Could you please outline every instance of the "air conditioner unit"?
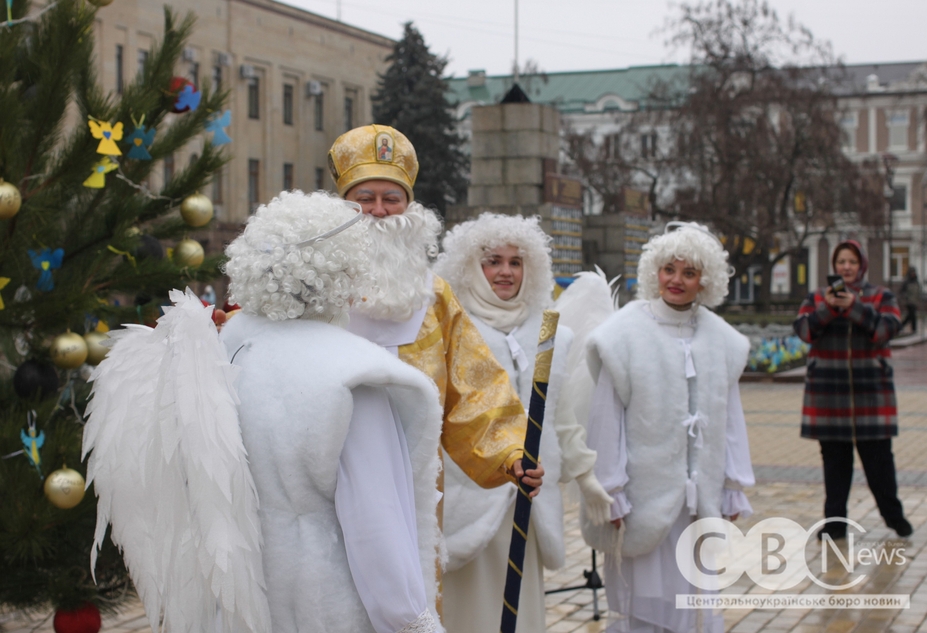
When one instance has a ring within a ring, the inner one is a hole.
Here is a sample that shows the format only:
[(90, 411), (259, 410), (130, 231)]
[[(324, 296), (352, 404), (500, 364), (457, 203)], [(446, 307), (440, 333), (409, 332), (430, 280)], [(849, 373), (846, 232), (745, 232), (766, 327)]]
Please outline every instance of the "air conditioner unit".
[(218, 66), (227, 67), (231, 65), (231, 58), (228, 53), (220, 52), (216, 52), (216, 63)]
[(306, 83), (306, 97), (310, 98), (314, 96), (321, 95), (323, 92), (323, 88), (321, 82), (315, 80), (311, 80)]
[(247, 79), (256, 78), (258, 75), (257, 71), (253, 65), (245, 64), (240, 65), (240, 77), (243, 79)]
[(185, 47), (182, 53), (182, 57), (183, 61), (188, 62), (196, 62), (196, 50), (191, 47)]

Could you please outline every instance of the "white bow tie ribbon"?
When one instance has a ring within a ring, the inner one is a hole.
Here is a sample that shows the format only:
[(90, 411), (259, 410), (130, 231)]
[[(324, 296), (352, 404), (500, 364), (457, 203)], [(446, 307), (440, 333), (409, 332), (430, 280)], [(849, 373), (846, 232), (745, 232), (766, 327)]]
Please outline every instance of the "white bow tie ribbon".
[(680, 424), (687, 428), (687, 435), (690, 437), (695, 438), (694, 448), (703, 448), (703, 437), (702, 430), (706, 427), (706, 422), (700, 413), (698, 412), (690, 415)]

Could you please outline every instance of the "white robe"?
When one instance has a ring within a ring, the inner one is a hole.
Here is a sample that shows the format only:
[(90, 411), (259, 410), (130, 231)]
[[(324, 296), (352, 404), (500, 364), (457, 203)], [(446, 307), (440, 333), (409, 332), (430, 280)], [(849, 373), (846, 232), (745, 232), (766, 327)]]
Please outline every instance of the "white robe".
[(242, 369), (239, 383), (240, 423), (260, 501), (261, 526), (265, 542), (263, 559), (274, 632), (314, 631), (387, 633), (435, 630), (419, 627), (432, 616), (436, 591), (433, 570), (438, 535), (435, 514), (438, 437), (441, 412), (435, 387), (424, 376), (374, 345), (333, 326), (312, 321), (273, 322), (260, 316), (238, 315), (221, 332), (230, 356)]
[[(696, 509), (684, 499), (666, 537), (650, 552), (635, 556), (617, 557), (606, 551), (605, 575), (606, 593), (610, 609), (623, 615), (609, 626), (608, 632), (659, 633), (666, 631), (685, 633), (692, 631), (723, 632), (723, 619), (716, 613), (675, 609), (675, 595), (698, 592), (680, 575), (675, 558), (675, 544), (683, 530), (688, 526)], [(626, 419), (626, 405), (617, 394), (607, 369), (602, 366), (590, 407), (589, 445), (597, 450), (599, 456), (595, 469), (596, 476), (613, 497), (612, 519), (621, 518), (635, 511), (623, 491), (629, 480), (627, 472), (628, 458)], [(727, 396), (727, 411), (724, 442), (724, 470), (725, 484), (718, 513), (724, 516), (739, 514), (746, 516), (753, 512), (741, 488), (755, 484), (749, 453), (745, 423), (738, 386), (733, 384)], [(649, 312), (654, 322), (677, 341), (684, 350), (689, 350), (696, 322), (691, 311), (677, 313), (658, 299), (648, 305), (632, 304), (624, 309), (643, 309)], [(689, 388), (687, 394), (666, 394), (672, 397), (685, 399), (690, 413), (697, 412), (696, 390), (697, 370), (691, 354), (687, 352), (685, 365), (678, 370), (686, 375)], [(690, 457), (695, 438), (689, 436)]]
[[(450, 459), (445, 459), (445, 492), (444, 529), (449, 558), (444, 580), (444, 623), (449, 633), (481, 633), (498, 629), (502, 611), (502, 601), (516, 490), (512, 484), (489, 490), (477, 487)], [(540, 452), (545, 471), (545, 483), (533, 503), (524, 563), (516, 632), (533, 633), (545, 630), (544, 568), (556, 569), (564, 565), (563, 510), (558, 481), (569, 481), (593, 468), (595, 453), (586, 447), (584, 430), (569, 413), (558, 406), (561, 387), (565, 383), (566, 360), (572, 341), (572, 331), (561, 327), (557, 331)], [(542, 313), (536, 312), (509, 334), (496, 330), (475, 316), (471, 317), (493, 354), (507, 372), (525, 407), (530, 401), (536, 349)]]

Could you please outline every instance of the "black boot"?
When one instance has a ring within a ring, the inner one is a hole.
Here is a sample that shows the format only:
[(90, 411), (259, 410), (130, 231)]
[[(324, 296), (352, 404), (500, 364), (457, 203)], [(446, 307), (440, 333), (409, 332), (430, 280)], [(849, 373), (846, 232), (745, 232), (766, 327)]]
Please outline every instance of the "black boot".
[(820, 542), (825, 534), (829, 535), (833, 540), (837, 540), (846, 538), (847, 530), (847, 524), (842, 522), (829, 522), (822, 527), (817, 533), (817, 540)]
[(892, 529), (895, 530), (899, 537), (906, 538), (910, 536), (913, 533), (913, 529), (910, 523), (903, 517), (890, 521), (886, 521), (887, 526)]

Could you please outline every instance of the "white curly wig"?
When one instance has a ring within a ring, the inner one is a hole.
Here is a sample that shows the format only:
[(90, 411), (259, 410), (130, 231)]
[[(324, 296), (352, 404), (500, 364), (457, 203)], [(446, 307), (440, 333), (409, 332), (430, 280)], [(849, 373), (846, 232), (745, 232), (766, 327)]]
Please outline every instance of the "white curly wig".
[(230, 278), (230, 298), (233, 303), (238, 303), (245, 313), (262, 315), (277, 321), (300, 318), (330, 321), (340, 320), (363, 290), (372, 290), (372, 278), (366, 251), (369, 247), (366, 223), (358, 222), (333, 236), (306, 244), (300, 244), (338, 227), (358, 215), (359, 211), (343, 200), (323, 192), (308, 194), (298, 191), (282, 192), (267, 205), (261, 205), (249, 220), (243, 232), (225, 250), (229, 258), (224, 270)]
[(489, 250), (508, 245), (516, 246), (523, 261), (524, 275), (520, 294), (531, 311), (548, 307), (551, 303), (554, 282), (550, 252), (550, 237), (540, 228), (538, 216), (530, 217), (504, 215), (485, 212), (477, 218), (457, 225), (447, 233), (443, 240), (444, 252), (440, 254), (434, 268), (435, 272), (449, 283), (456, 293), (462, 288), (471, 287), (474, 282), (473, 276), (478, 268), (469, 264), (474, 260), (481, 261)]
[(682, 259), (701, 271), (701, 288), (695, 302), (710, 308), (720, 305), (729, 292), (729, 279), (732, 273), (731, 268), (728, 263), (728, 254), (716, 237), (710, 234), (707, 227), (693, 223), (679, 223), (679, 229), (653, 237), (643, 247), (643, 251), (638, 264), (638, 280), (636, 296), (640, 299), (654, 299), (659, 297), (658, 271), (667, 263)]

